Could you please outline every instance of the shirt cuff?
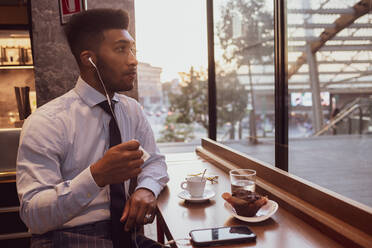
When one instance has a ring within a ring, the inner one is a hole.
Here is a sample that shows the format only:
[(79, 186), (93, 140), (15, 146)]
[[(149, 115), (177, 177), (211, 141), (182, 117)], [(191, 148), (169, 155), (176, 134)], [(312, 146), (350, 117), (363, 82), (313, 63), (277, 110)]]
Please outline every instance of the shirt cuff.
[(75, 197), (74, 197), (77, 202), (82, 205), (85, 205), (86, 203), (91, 201), (98, 195), (102, 188), (97, 185), (91, 173), (90, 168), (91, 167), (88, 167), (85, 169), (78, 175), (72, 180), (70, 185), (73, 192), (76, 192)]
[(163, 187), (158, 182), (151, 178), (147, 177), (148, 178), (145, 178), (138, 183), (138, 185), (135, 190), (139, 189), (140, 188), (144, 188), (148, 189), (154, 193), (155, 197), (156, 198), (157, 198), (161, 191)]

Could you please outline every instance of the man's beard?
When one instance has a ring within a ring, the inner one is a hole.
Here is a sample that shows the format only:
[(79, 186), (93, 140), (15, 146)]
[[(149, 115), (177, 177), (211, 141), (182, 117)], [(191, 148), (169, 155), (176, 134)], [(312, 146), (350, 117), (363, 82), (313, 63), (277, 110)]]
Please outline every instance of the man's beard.
[(113, 74), (109, 68), (105, 63), (101, 63), (100, 61), (104, 61), (98, 56), (97, 57), (98, 61), (97, 62), (97, 67), (101, 76), (103, 82), (105, 86), (108, 91), (112, 92), (129, 91), (133, 89), (133, 82), (129, 83), (122, 81), (120, 81), (120, 79), (115, 80), (110, 76), (108, 75), (113, 75)]

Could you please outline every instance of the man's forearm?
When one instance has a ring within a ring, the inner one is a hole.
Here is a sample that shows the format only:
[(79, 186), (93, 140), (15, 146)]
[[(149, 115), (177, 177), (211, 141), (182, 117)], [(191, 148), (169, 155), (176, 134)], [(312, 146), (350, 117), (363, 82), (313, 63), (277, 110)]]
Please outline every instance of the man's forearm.
[(146, 188), (150, 190), (154, 193), (155, 197), (157, 198), (160, 192), (169, 180), (169, 176), (168, 176), (166, 163), (163, 155), (153, 153), (150, 158), (146, 163), (144, 167), (138, 177), (138, 185), (136, 189), (141, 188)]

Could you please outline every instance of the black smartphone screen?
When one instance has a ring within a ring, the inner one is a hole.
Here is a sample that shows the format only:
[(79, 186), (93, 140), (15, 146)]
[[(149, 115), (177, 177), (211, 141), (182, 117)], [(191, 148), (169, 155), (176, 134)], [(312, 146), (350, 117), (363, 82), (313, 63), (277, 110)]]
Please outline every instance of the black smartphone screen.
[(256, 236), (247, 226), (234, 226), (232, 227), (223, 227), (203, 229), (192, 230), (190, 233), (191, 238), (193, 243), (199, 245), (207, 245), (220, 244), (224, 244), (232, 242), (240, 242), (251, 241), (255, 240)]

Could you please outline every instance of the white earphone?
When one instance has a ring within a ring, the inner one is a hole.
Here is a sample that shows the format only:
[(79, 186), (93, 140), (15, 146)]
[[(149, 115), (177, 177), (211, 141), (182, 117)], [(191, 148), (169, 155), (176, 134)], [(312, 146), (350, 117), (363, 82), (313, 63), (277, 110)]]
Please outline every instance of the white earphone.
[(88, 58), (88, 59), (92, 65), (96, 68), (96, 66), (91, 57)]

